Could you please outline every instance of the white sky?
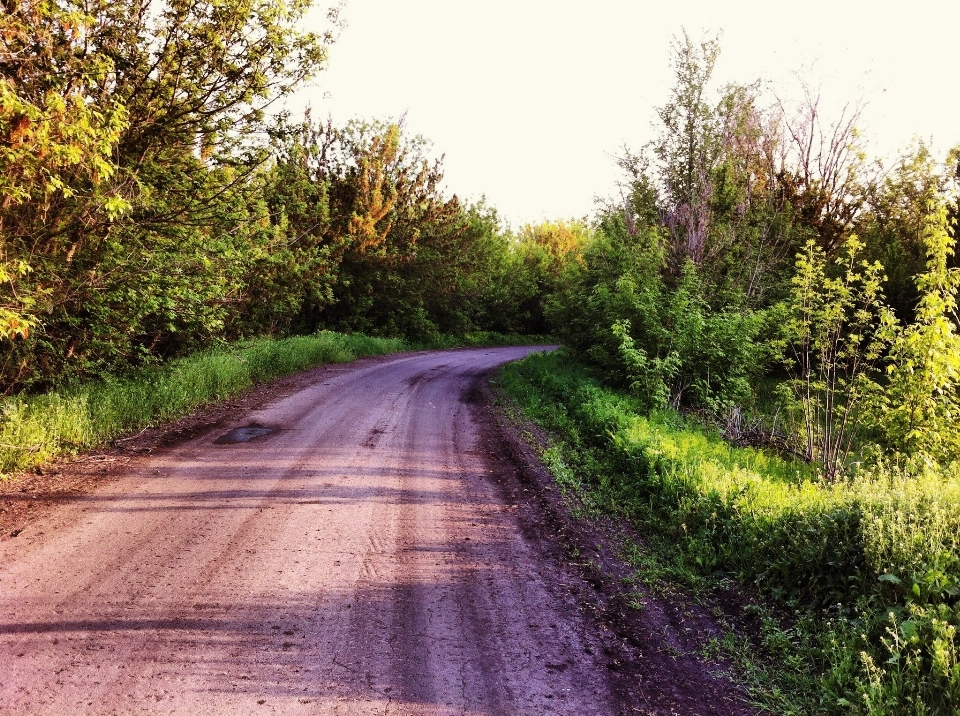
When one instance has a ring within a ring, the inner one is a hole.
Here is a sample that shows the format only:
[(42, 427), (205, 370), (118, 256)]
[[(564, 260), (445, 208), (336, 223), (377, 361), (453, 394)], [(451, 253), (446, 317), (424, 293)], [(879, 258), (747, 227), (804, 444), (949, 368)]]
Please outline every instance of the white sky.
[[(436, 155), (443, 154), (447, 190), (469, 200), (484, 195), (515, 228), (526, 221), (592, 215), (595, 196), (614, 196), (619, 175), (612, 158), (624, 143), (637, 150), (653, 136), (654, 107), (665, 103), (673, 79), (669, 63), (671, 38), (684, 28), (696, 40), (706, 32), (721, 32), (722, 51), (715, 75), (716, 84), (769, 79), (784, 95), (797, 86), (790, 72), (812, 65), (823, 82), (824, 100), (837, 106), (862, 96), (869, 102), (860, 126), (879, 154), (893, 152), (917, 136), (929, 139), (940, 153), (960, 142), (960, 2), (828, 2), (767, 0), (763, 2), (628, 2), (541, 0), (350, 0), (344, 12), (348, 25), (332, 48), (328, 69), (297, 95), (293, 108), (311, 103), (315, 120), (330, 114), (337, 124), (354, 117), (387, 119), (406, 114), (408, 131), (431, 139)], [(323, 7), (319, 7), (309, 22), (322, 30)]]

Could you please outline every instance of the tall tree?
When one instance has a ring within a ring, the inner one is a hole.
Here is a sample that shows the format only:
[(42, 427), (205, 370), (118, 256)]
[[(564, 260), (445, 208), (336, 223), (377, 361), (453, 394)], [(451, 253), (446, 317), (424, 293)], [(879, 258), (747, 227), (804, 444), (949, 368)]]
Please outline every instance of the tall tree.
[(677, 271), (687, 259), (700, 264), (706, 249), (710, 224), (709, 209), (713, 194), (711, 174), (720, 153), (720, 129), (716, 112), (708, 100), (708, 88), (720, 50), (718, 38), (708, 39), (695, 43), (684, 30), (683, 37), (674, 39), (672, 63), (674, 68), (675, 80), (669, 101), (657, 110), (662, 126), (660, 136), (650, 145), (656, 160), (664, 220), (671, 233), (671, 264)]
[(800, 99), (791, 106), (778, 99), (789, 151), (786, 164), (779, 178), (784, 195), (796, 209), (800, 218), (812, 231), (828, 255), (834, 255), (845, 239), (863, 207), (865, 186), (868, 182), (866, 158), (858, 126), (864, 107), (863, 101), (850, 101), (842, 107), (835, 119), (829, 120), (823, 116), (821, 90), (808, 81), (800, 80)]
[[(1, 161), (16, 162), (12, 147), (24, 153), (34, 152), (46, 162), (15, 181), (32, 184), (4, 204), (0, 209), (7, 292), (2, 302), (9, 312), (36, 305), (37, 329), (27, 339), (1, 343), (4, 384), (8, 387), (71, 372), (97, 370), (192, 344), (185, 336), (208, 340), (223, 327), (227, 304), (237, 299), (240, 266), (236, 258), (258, 220), (249, 215), (251, 178), (263, 154), (250, 140), (262, 126), (264, 111), (272, 100), (321, 67), (331, 35), (320, 37), (297, 28), (308, 3), (277, 0), (202, 0), (198, 2), (130, 0), (48, 3), (35, 0), (11, 4), (3, 21), (14, 30), (3, 33), (7, 51), (1, 58), (4, 111), (0, 125), (11, 140)], [(20, 142), (27, 128), (24, 106), (39, 118), (29, 142)], [(66, 147), (59, 160), (43, 145)]]
[(118, 97), (100, 92), (98, 87), (114, 78), (114, 65), (109, 56), (86, 47), (96, 19), (79, 6), (42, 0), (5, 1), (0, 16), (0, 285), (0, 339), (26, 338), (31, 328), (38, 326), (38, 314), (48, 309), (51, 290), (41, 278), (44, 262), (55, 257), (70, 263), (77, 249), (69, 239), (51, 242), (51, 236), (62, 233), (61, 215), (69, 212), (74, 223), (89, 224), (98, 216), (111, 221), (128, 206), (121, 196), (104, 185), (118, 172), (113, 154), (116, 143), (129, 125), (125, 106)]

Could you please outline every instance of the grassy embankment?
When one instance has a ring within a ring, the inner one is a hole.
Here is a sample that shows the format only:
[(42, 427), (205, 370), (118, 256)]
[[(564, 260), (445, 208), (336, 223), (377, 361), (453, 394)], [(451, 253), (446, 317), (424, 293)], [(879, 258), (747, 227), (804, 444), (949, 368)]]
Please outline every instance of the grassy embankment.
[(254, 385), (323, 364), (347, 362), (363, 356), (379, 355), (408, 349), (402, 340), (321, 332), (314, 335), (288, 338), (280, 340), (260, 339), (220, 347), (161, 365), (140, 369), (126, 376), (68, 386), (60, 390), (38, 395), (5, 397), (0, 403), (0, 478), (15, 471), (41, 464), (57, 456), (102, 445), (126, 433), (178, 418), (205, 404), (231, 397)]
[(550, 431), (555, 440), (542, 456), (562, 486), (587, 508), (626, 517), (638, 527), (647, 541), (630, 553), (642, 580), (662, 589), (678, 584), (703, 596), (733, 579), (759, 597), (750, 612), (763, 625), (752, 639), (730, 636), (711, 645), (710, 650), (734, 658), (758, 703), (777, 714), (960, 714), (960, 480), (950, 471), (932, 468), (922, 477), (906, 477), (893, 467), (862, 474), (853, 481), (825, 484), (807, 466), (758, 450), (732, 447), (715, 434), (670, 412), (643, 413), (637, 400), (592, 381), (581, 366), (562, 352), (533, 356), (503, 369), (499, 384), (528, 417)]

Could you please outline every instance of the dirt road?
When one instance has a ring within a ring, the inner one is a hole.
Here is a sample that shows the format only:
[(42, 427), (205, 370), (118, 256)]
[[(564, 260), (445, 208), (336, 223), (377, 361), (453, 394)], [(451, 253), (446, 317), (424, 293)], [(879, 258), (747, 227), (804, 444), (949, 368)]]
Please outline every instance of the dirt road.
[[(219, 429), (157, 454), (127, 476), (55, 509), (0, 546), (0, 714), (164, 713), (177, 714), (613, 714), (621, 710), (611, 699), (605, 666), (592, 653), (586, 626), (546, 587), (543, 566), (520, 536), (510, 506), (488, 477), (493, 464), (479, 447), (475, 417), (463, 396), (494, 365), (524, 356), (530, 349), (508, 348), (405, 355), (330, 373), (326, 379)], [(276, 431), (242, 442), (260, 427)], [(230, 430), (254, 425), (245, 435)]]

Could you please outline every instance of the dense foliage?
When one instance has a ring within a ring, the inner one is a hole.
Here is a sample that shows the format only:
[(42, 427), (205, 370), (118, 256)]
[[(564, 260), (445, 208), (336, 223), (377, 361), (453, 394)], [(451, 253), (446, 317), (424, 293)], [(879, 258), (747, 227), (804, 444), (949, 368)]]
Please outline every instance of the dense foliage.
[(731, 576), (797, 611), (803, 638), (799, 713), (938, 714), (960, 711), (960, 485), (960, 341), (957, 322), (956, 209), (957, 149), (940, 166), (923, 144), (915, 144), (889, 166), (868, 159), (856, 126), (861, 106), (850, 104), (830, 123), (815, 91), (803, 85), (795, 106), (768, 97), (759, 83), (712, 89), (710, 82), (720, 49), (714, 39), (696, 43), (684, 34), (674, 45), (675, 86), (659, 113), (660, 133), (638, 152), (624, 151), (622, 197), (600, 208), (593, 232), (545, 303), (550, 323), (575, 357), (536, 358), (506, 373), (507, 386), (533, 416), (559, 436), (552, 459), (559, 474), (603, 507), (633, 519), (669, 569), (704, 580)]
[(5, 4), (0, 35), (0, 172), (4, 177), (0, 221), (5, 335), (2, 362), (4, 388), (50, 383), (72, 374), (96, 372), (201, 346), (224, 329), (231, 303), (242, 289), (242, 252), (265, 241), (256, 202), (249, 199), (258, 158), (247, 137), (262, 126), (264, 106), (321, 67), (327, 40), (295, 29), (307, 5), (278, 0), (183, 3), (98, 2), (70, 3), (25, 0)]
[(867, 160), (856, 126), (860, 107), (848, 105), (833, 124), (823, 116), (819, 96), (804, 85), (797, 106), (765, 101), (759, 84), (726, 86), (714, 92), (709, 83), (720, 51), (715, 39), (696, 43), (685, 35), (674, 44), (675, 88), (659, 111), (660, 133), (639, 152), (625, 151), (620, 164), (627, 171), (622, 200), (603, 207), (580, 259), (567, 265), (562, 286), (545, 301), (549, 319), (562, 340), (617, 385), (630, 388), (649, 406), (706, 412), (723, 421), (753, 420), (752, 438), (818, 464), (827, 481), (849, 473), (856, 464), (883, 454), (919, 464), (928, 459), (944, 464), (959, 457), (956, 295), (960, 280), (956, 267), (952, 193), (958, 167), (956, 150), (941, 167), (919, 143), (889, 167)]
[(342, 127), (266, 114), (272, 102), (322, 68), (332, 33), (319, 37), (298, 29), (308, 3), (269, 0), (59, 3), (25, 0), (6, 4), (0, 16), (0, 366), (0, 389), (10, 392), (55, 386), (76, 378), (107, 375), (246, 336), (305, 334), (324, 327), (425, 339), (486, 329), (511, 332), (545, 329), (541, 296), (556, 283), (557, 252), (571, 249), (560, 225), (513, 235), (503, 229), (494, 210), (481, 203), (469, 207), (441, 190), (442, 168), (422, 138), (409, 136), (401, 122), (355, 121)]

